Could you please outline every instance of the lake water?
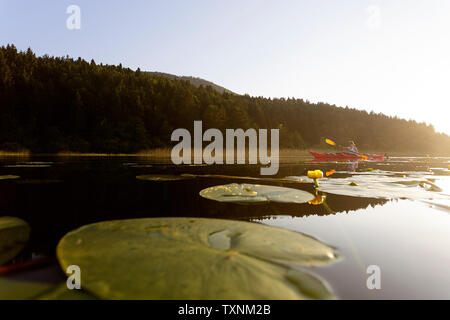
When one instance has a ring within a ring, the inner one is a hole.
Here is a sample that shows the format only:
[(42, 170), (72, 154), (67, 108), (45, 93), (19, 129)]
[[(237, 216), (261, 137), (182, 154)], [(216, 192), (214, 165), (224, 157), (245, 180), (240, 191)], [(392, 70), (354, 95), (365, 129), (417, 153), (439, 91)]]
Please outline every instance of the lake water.
[[(10, 157), (0, 158), (0, 176), (17, 175), (21, 178), (0, 180), (0, 216), (18, 216), (30, 224), (32, 232), (29, 243), (23, 252), (12, 262), (23, 262), (43, 256), (54, 257), (56, 244), (64, 234), (83, 225), (104, 220), (150, 217), (205, 217), (252, 221), (308, 234), (336, 248), (342, 259), (326, 267), (308, 269), (326, 281), (339, 299), (406, 299), (425, 298), (450, 299), (450, 187), (449, 158), (391, 158), (383, 162), (312, 162), (309, 157), (282, 159), (278, 175), (270, 178), (296, 177), (301, 180), (308, 170), (319, 169), (324, 171), (337, 170), (327, 180), (330, 184), (338, 181), (375, 184), (377, 188), (361, 197), (324, 192), (326, 205), (272, 203), (257, 205), (245, 205), (212, 201), (199, 196), (200, 190), (212, 186), (233, 183), (255, 183), (296, 188), (314, 193), (314, 184), (271, 180), (253, 181), (231, 177), (259, 177), (260, 167), (251, 165), (176, 166), (165, 160), (130, 157), (63, 157), (35, 156), (26, 158)], [(428, 180), (441, 190), (427, 190), (429, 185), (406, 184), (403, 189), (410, 194), (428, 192), (432, 197), (408, 197), (392, 188), (392, 196), (376, 197), (379, 188), (385, 186), (388, 191), (392, 181), (386, 179)], [(59, 282), (64, 276), (55, 263), (42, 269), (12, 275), (17, 278)], [(147, 174), (192, 174), (191, 179), (175, 181), (142, 181), (135, 177)], [(368, 290), (366, 283), (368, 276), (367, 267), (377, 265), (381, 271), (381, 289)], [(222, 175), (230, 177), (206, 177), (204, 175)], [(355, 193), (360, 189), (348, 189)]]

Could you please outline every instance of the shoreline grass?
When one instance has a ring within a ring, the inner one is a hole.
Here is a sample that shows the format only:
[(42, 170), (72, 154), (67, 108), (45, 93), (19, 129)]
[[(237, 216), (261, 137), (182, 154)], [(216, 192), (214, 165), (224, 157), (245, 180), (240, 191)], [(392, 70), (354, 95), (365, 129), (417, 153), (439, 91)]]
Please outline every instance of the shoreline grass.
[(20, 156), (27, 157), (31, 155), (31, 152), (27, 150), (15, 151), (4, 151), (0, 150), (0, 157), (5, 157), (12, 156), (16, 157)]
[[(27, 150), (17, 151), (0, 151), (0, 157), (18, 157), (41, 156), (73, 157), (138, 157), (147, 158), (170, 159), (172, 148), (156, 148), (154, 149), (143, 150), (136, 153), (103, 153), (89, 152), (85, 153), (81, 152), (64, 151), (56, 153), (33, 153)], [(279, 155), (280, 159), (284, 158), (307, 157), (312, 157), (308, 151), (311, 150), (322, 153), (333, 152), (339, 152), (340, 150), (333, 148), (314, 147), (316, 148), (304, 149), (279, 149)], [(450, 155), (436, 154), (422, 154), (415, 152), (406, 152), (393, 151), (385, 153), (391, 157), (450, 157)], [(363, 153), (384, 153), (377, 150), (363, 150)], [(246, 148), (246, 161), (248, 161), (248, 156), (249, 150)], [(192, 148), (191, 155), (194, 155), (194, 150)], [(225, 161), (225, 149), (223, 153)]]

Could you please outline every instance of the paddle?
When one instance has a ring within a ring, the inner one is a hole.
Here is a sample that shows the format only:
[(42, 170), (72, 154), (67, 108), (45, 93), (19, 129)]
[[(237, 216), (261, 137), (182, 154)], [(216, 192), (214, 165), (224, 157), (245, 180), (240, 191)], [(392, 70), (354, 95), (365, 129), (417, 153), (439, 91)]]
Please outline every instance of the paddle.
[[(336, 143), (332, 140), (328, 138), (326, 138), (325, 141), (328, 144), (334, 146), (336, 146)], [(366, 160), (368, 159), (368, 156), (362, 154), (356, 153), (357, 154), (363, 159)], [(341, 147), (343, 146), (338, 145)]]
[(336, 144), (333, 140), (327, 138), (326, 137), (325, 142), (330, 145), (336, 146)]

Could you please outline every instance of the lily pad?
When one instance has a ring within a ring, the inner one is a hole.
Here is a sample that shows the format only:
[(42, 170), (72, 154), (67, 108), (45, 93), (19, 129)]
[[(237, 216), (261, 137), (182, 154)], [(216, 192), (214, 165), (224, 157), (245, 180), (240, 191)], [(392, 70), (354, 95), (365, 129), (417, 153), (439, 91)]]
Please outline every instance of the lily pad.
[(179, 175), (174, 175), (154, 174), (147, 174), (149, 175), (144, 175), (136, 176), (136, 179), (140, 180), (149, 181), (173, 181), (190, 179), (192, 178), (184, 175), (183, 176)]
[(24, 281), (12, 280), (4, 277), (0, 277), (0, 300), (24, 300), (35, 299), (39, 296), (47, 292), (53, 288), (54, 284), (39, 282)]
[(28, 240), (29, 239), (30, 229), (27, 223), (19, 218), (11, 217), (0, 217), (0, 266), (7, 262), (13, 258), (21, 251)]
[(3, 167), (12, 168), (47, 168), (52, 166), (48, 164), (17, 164), (15, 165), (6, 165)]
[(437, 209), (439, 209), (448, 212), (450, 211), (450, 201), (444, 202), (439, 201), (441, 200), (433, 201), (423, 201), (423, 202), (428, 204)]
[(92, 300), (97, 299), (93, 296), (88, 294), (82, 290), (69, 290), (65, 282), (58, 284), (48, 283), (44, 282), (24, 281), (9, 279), (4, 277), (0, 277), (0, 300)]
[(11, 175), (0, 175), (0, 180), (6, 180), (19, 179), (20, 177), (21, 176)]
[(404, 177), (402, 178), (390, 176), (356, 175), (347, 178), (321, 179), (318, 190), (329, 193), (348, 196), (391, 199), (404, 198), (414, 200), (450, 199), (449, 192), (438, 185), (441, 183), (446, 184), (442, 179), (447, 177), (434, 177), (437, 179), (436, 184), (424, 178), (410, 177)]
[(134, 168), (153, 168), (154, 166), (155, 165), (147, 164), (130, 164), (127, 166)]
[(296, 232), (255, 223), (215, 219), (193, 218), (147, 218), (101, 222), (82, 227), (65, 235), (57, 246), (57, 257), (64, 271), (69, 265), (78, 265), (82, 271), (82, 287), (101, 298), (112, 299), (304, 299), (315, 298), (328, 299), (333, 297), (328, 288), (320, 279), (300, 269), (303, 266), (317, 266), (326, 265), (336, 260), (337, 256), (333, 248), (309, 236)]
[(37, 299), (42, 300), (96, 300), (97, 298), (89, 294), (83, 290), (73, 289), (72, 290), (67, 288), (67, 284), (65, 282), (54, 286), (48, 291), (37, 296)]
[(187, 176), (203, 178), (225, 179), (240, 180), (245, 180), (262, 181), (267, 182), (288, 183), (303, 183), (306, 181), (297, 180), (293, 180), (285, 178), (274, 178), (260, 177), (238, 176), (223, 175), (213, 174), (193, 175), (191, 174), (182, 174), (182, 176)]
[(336, 173), (344, 174), (359, 175), (364, 175), (385, 176), (400, 176), (415, 177), (419, 177), (433, 175), (433, 173), (428, 171), (387, 171), (378, 169), (374, 169), (367, 171), (367, 168), (366, 170), (358, 171), (336, 171)]
[(269, 202), (292, 203), (306, 203), (316, 198), (311, 193), (297, 189), (282, 187), (268, 185), (248, 184), (243, 184), (231, 183), (233, 184), (221, 185), (207, 188), (200, 191), (200, 195), (205, 198), (221, 202), (229, 202), (245, 204), (248, 203), (265, 203)]

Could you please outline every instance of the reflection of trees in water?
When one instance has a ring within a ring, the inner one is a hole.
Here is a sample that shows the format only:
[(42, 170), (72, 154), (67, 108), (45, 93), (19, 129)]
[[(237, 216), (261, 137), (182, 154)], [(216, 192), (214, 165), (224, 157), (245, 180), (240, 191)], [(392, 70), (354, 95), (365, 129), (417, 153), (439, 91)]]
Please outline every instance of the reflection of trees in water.
[[(354, 197), (338, 195), (331, 194), (327, 194), (326, 201), (329, 207), (335, 212), (345, 212), (354, 211), (360, 209), (364, 209), (370, 207), (374, 207), (378, 205), (383, 205), (388, 202), (388, 200), (371, 198)], [(321, 212), (327, 214), (326, 210), (322, 208)], [(324, 207), (322, 206), (315, 206), (318, 207)]]
[[(162, 182), (142, 181), (136, 179), (136, 175), (141, 174), (140, 170), (112, 170), (106, 166), (93, 170), (89, 168), (71, 168), (71, 170), (61, 172), (49, 168), (45, 175), (62, 181), (60, 183), (34, 184), (24, 184), (12, 182), (0, 184), (3, 190), (0, 210), (1, 214), (20, 217), (30, 223), (32, 230), (30, 245), (32, 252), (41, 252), (52, 255), (59, 239), (66, 233), (83, 225), (106, 220), (157, 217), (201, 217), (246, 220), (257, 217), (264, 217), (275, 215), (305, 216), (314, 214), (319, 215), (327, 215), (327, 211), (323, 205), (297, 204), (283, 204), (243, 205), (216, 202), (202, 198), (199, 193), (202, 189), (216, 185), (232, 183), (236, 181), (225, 179), (196, 179), (181, 181)], [(385, 200), (347, 197), (328, 194), (327, 203), (334, 212), (355, 210), (385, 203)], [(286, 184), (272, 183), (276, 185), (297, 188), (313, 193), (312, 184)], [(29, 178), (41, 179), (38, 172), (37, 176)]]
[[(326, 215), (330, 214), (324, 205), (296, 204), (290, 204), (274, 203), (259, 205), (241, 205), (221, 203), (205, 203), (203, 208), (208, 217), (236, 219), (243, 219), (259, 217), (265, 217), (277, 215), (286, 215), (300, 217), (311, 215)], [(360, 209), (364, 209), (370, 207), (374, 207), (378, 205), (384, 205), (389, 200), (368, 198), (342, 196), (338, 195), (327, 194), (326, 203), (332, 209), (334, 213), (354, 211)]]

